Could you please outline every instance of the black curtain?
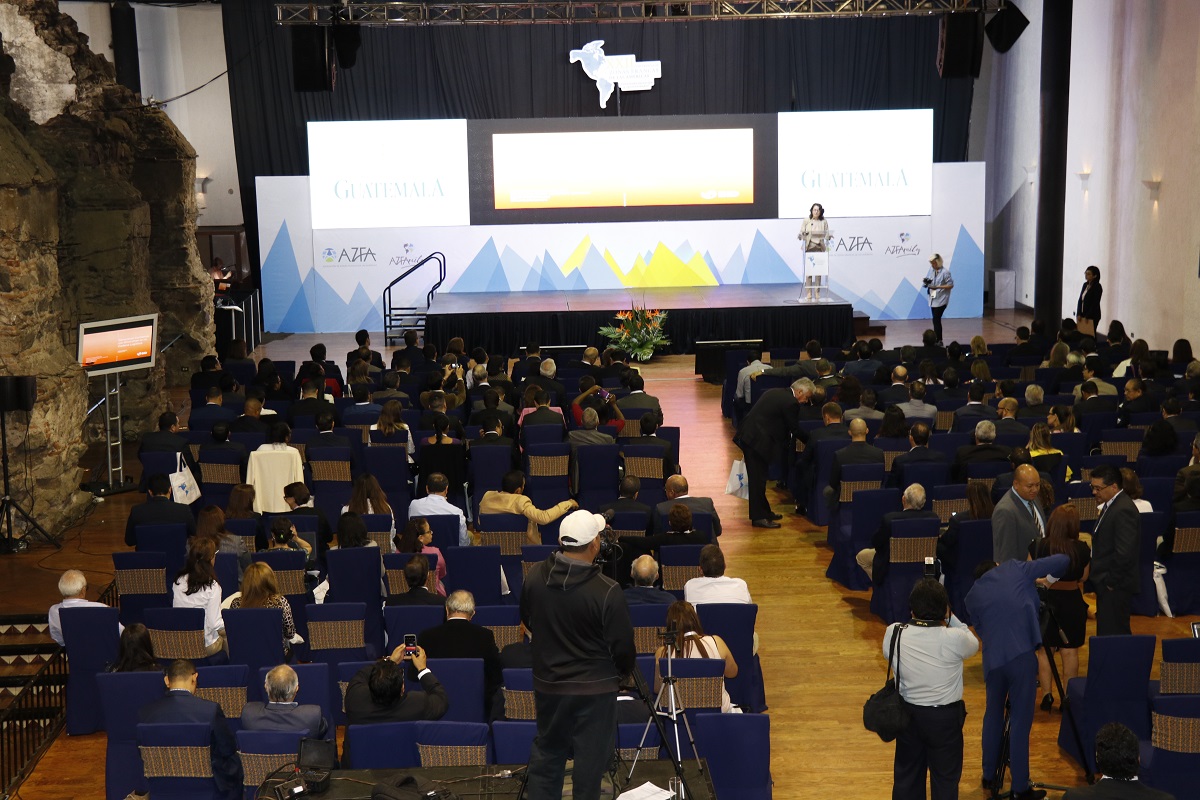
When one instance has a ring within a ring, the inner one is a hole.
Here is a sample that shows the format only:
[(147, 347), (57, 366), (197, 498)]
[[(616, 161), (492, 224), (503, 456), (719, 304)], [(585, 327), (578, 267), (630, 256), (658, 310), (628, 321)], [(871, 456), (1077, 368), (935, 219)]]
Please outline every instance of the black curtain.
[(617, 116), (616, 96), (600, 110), (595, 86), (577, 65), (568, 65), (568, 51), (595, 39), (604, 39), (606, 52), (662, 61), (663, 75), (650, 92), (625, 93), (621, 98), (622, 115), (769, 113), (783, 111), (930, 108), (934, 109), (934, 161), (960, 161), (966, 158), (973, 83), (971, 79), (942, 80), (935, 67), (939, 25), (937, 16), (867, 19), (769, 20), (505, 26), (442, 26), (418, 28), (363, 28), (357, 66), (339, 71), (333, 93), (299, 93), (292, 90), (290, 29), (275, 25), (273, 4), (244, 0), (222, 4), (236, 153), (244, 216), (254, 263), (258, 263), (255, 176), (308, 174), (305, 125), (309, 121), (426, 118), (512, 118)]

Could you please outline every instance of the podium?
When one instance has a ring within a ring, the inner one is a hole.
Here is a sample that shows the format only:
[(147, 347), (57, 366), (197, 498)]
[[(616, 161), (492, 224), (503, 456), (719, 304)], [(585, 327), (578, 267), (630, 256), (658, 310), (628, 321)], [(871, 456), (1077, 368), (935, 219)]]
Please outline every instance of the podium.
[[(804, 262), (805, 292), (814, 291), (815, 295), (813, 298), (802, 297), (800, 302), (829, 302), (829, 255), (827, 251), (805, 251)], [(824, 288), (824, 295), (821, 293)]]

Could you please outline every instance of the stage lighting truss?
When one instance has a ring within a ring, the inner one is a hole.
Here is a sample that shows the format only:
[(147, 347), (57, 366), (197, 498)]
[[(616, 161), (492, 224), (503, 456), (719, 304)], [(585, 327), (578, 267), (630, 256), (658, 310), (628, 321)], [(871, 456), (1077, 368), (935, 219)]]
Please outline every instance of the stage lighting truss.
[(375, 26), (505, 24), (561, 24), (575, 22), (625, 22), (752, 19), (779, 18), (884, 17), (914, 15), (937, 15), (976, 11), (993, 14), (1006, 6), (1006, 0), (755, 0), (720, 2), (705, 0), (675, 0), (671, 2), (644, 2), (640, 0), (602, 0), (595, 2), (580, 0), (546, 0), (539, 2), (464, 2), (442, 3), (386, 2), (312, 3), (276, 3), (277, 25), (358, 25)]

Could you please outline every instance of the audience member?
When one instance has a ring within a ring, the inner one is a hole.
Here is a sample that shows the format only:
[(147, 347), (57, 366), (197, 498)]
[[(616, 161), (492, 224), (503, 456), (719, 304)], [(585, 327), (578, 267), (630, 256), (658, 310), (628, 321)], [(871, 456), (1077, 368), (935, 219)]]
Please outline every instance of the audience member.
[(499, 652), (491, 629), (472, 623), (475, 612), (475, 602), (471, 591), (458, 590), (449, 594), (445, 601), (446, 620), (441, 625), (422, 631), (417, 639), (428, 658), (482, 659), (484, 669), (484, 715), (489, 719), (501, 717), (503, 708), (502, 679), (502, 668)]
[(243, 707), (241, 717), (241, 729), (251, 731), (299, 732), (310, 738), (325, 738), (329, 729), (329, 722), (324, 718), (320, 705), (308, 704), (298, 704), (295, 700), (299, 690), (299, 679), (294, 669), (286, 664), (281, 664), (268, 671), (264, 683), (266, 702), (247, 702)]
[(426, 517), (411, 517), (402, 532), (398, 533), (394, 539), (397, 553), (420, 553), (426, 555), (437, 556), (437, 565), (435, 570), (437, 595), (444, 599), (446, 591), (442, 581), (447, 574), (447, 565), (440, 549), (432, 544), (433, 538), (433, 533)]
[[(661, 660), (668, 655), (673, 658), (705, 658), (722, 659), (725, 663), (724, 676), (727, 680), (738, 676), (738, 666), (731, 651), (719, 635), (706, 635), (692, 604), (685, 601), (676, 601), (667, 610), (666, 627), (677, 631), (675, 643), (668, 650), (668, 646), (660, 646), (655, 654), (655, 673), (659, 673)], [(734, 710), (727, 691), (722, 684), (722, 713), (729, 713)]]
[[(348, 724), (353, 725), (414, 720), (439, 720), (449, 708), (449, 700), (445, 690), (428, 667), (426, 653), (419, 645), (411, 656), (404, 655), (405, 647), (401, 645), (385, 658), (363, 667), (351, 680), (347, 686), (344, 703)], [(407, 692), (405, 685), (405, 670), (400, 666), (402, 661), (408, 661), (416, 670), (423, 692)]]
[(267, 563), (255, 562), (247, 568), (241, 584), (240, 596), (234, 598), (229, 607), (233, 609), (244, 608), (267, 608), (280, 610), (282, 614), (282, 632), (285, 657), (291, 654), (291, 646), (297, 635), (294, 619), (290, 603), (280, 592), (274, 571)]
[(537, 525), (547, 525), (579, 507), (574, 499), (564, 500), (545, 510), (539, 509), (523, 494), (525, 486), (525, 475), (516, 469), (504, 474), (500, 491), (491, 490), (485, 493), (481, 501), (479, 510), (481, 514), (518, 514), (526, 517), (528, 521), (526, 536), (531, 544), (541, 544), (541, 536)]
[[(61, 646), (65, 646), (60, 616), (61, 610), (65, 608), (108, 608), (104, 603), (86, 600), (87, 588), (87, 579), (82, 571), (75, 569), (68, 569), (60, 577), (57, 585), (62, 601), (51, 606), (48, 612), (48, 632), (52, 639)], [(124, 631), (123, 627), (118, 622), (118, 631)]]
[(405, 565), (403, 573), (407, 588), (406, 592), (399, 594), (390, 594), (385, 605), (394, 606), (425, 605), (444, 605), (445, 597), (429, 590), (428, 584), (429, 568), (428, 558), (424, 554), (418, 553), (411, 557)]
[(204, 642), (206, 655), (212, 656), (226, 649), (226, 638), (224, 624), (221, 614), (222, 590), (215, 576), (215, 564), (217, 552), (216, 542), (210, 537), (196, 539), (190, 543), (184, 567), (172, 585), (173, 608), (201, 608), (204, 612)]
[(965, 482), (968, 476), (967, 471), (968, 465), (989, 462), (1007, 461), (1011, 448), (995, 444), (996, 432), (995, 423), (989, 419), (982, 419), (975, 425), (973, 437), (974, 444), (961, 446), (956, 452), (953, 471), (955, 479), (960, 482)]
[(107, 668), (107, 672), (161, 672), (162, 668), (154, 654), (153, 645), (149, 632), (145, 625), (139, 622), (131, 625), (123, 630), (119, 642), (118, 658)]
[(168, 525), (183, 525), (189, 538), (196, 533), (195, 518), (187, 505), (177, 503), (172, 500), (173, 493), (170, 479), (166, 474), (156, 473), (147, 478), (147, 501), (132, 508), (127, 519), (124, 540), (127, 546), (133, 547), (137, 545), (136, 532), (137, 526)]
[(909, 429), (908, 435), (910, 446), (910, 450), (895, 456), (888, 479), (888, 485), (897, 488), (905, 486), (910, 482), (905, 480), (904, 473), (906, 467), (912, 464), (921, 463), (945, 463), (946, 459), (943, 454), (928, 447), (931, 434), (931, 426), (923, 422), (918, 422)]
[(641, 555), (632, 562), (631, 572), (632, 586), (626, 587), (623, 591), (627, 605), (658, 605), (674, 603), (677, 599), (675, 595), (655, 586), (660, 576), (659, 563), (650, 555)]
[(915, 483), (909, 485), (901, 495), (902, 510), (898, 512), (889, 512), (882, 517), (880, 526), (872, 537), (871, 547), (858, 552), (856, 556), (856, 562), (872, 580), (875, 587), (882, 586), (886, 578), (890, 562), (890, 546), (892, 526), (896, 521), (923, 518), (938, 519), (937, 514), (931, 510), (925, 510), (926, 494), (924, 487)]
[(689, 483), (684, 475), (672, 475), (665, 481), (664, 490), (667, 499), (655, 507), (653, 530), (660, 533), (665, 530), (667, 521), (673, 506), (679, 504), (686, 506), (693, 515), (698, 513), (707, 515), (711, 520), (713, 537), (719, 537), (722, 532), (721, 520), (712, 499), (708, 497), (690, 496), (689, 491)]
[(1140, 743), (1135, 733), (1121, 723), (1109, 722), (1100, 727), (1095, 736), (1095, 759), (1096, 769), (1102, 776), (1094, 785), (1068, 789), (1062, 800), (1174, 800), (1172, 795), (1149, 787), (1138, 780), (1140, 761)]
[(743, 579), (725, 576), (726, 561), (721, 548), (713, 543), (701, 549), (698, 569), (699, 577), (689, 579), (684, 586), (684, 599), (694, 605), (709, 603), (724, 603), (749, 604), (753, 602), (746, 583)]

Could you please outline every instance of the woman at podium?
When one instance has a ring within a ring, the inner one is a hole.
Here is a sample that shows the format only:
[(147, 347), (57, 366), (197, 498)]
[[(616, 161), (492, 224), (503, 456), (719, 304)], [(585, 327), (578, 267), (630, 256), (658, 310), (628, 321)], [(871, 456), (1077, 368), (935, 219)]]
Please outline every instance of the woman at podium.
[[(809, 217), (803, 220), (801, 230), (797, 237), (803, 242), (805, 252), (827, 252), (827, 243), (830, 238), (828, 223), (825, 219), (823, 206), (815, 202), (811, 207)], [(819, 293), (821, 284), (819, 278), (805, 274), (805, 300), (812, 302), (814, 285)]]

